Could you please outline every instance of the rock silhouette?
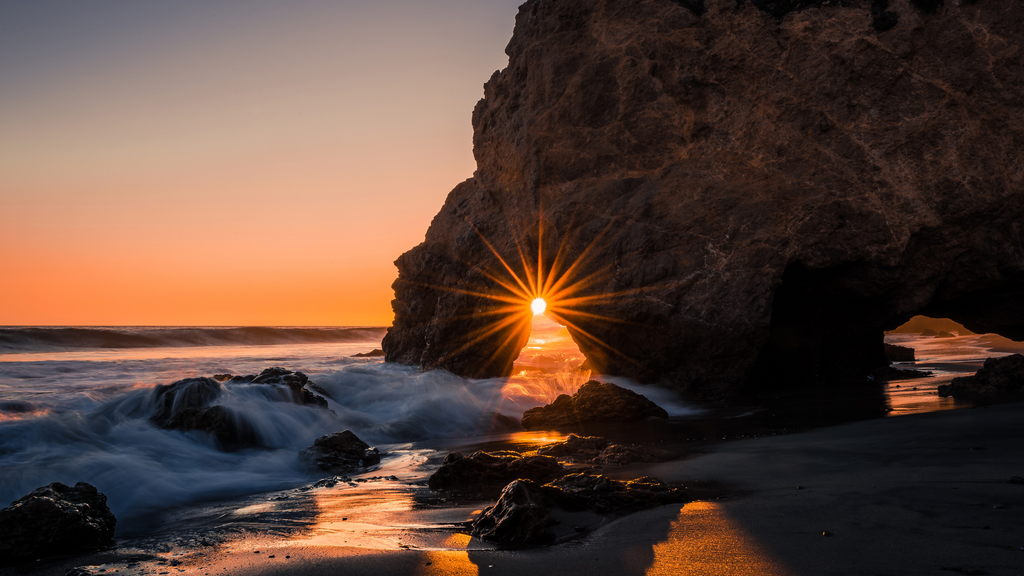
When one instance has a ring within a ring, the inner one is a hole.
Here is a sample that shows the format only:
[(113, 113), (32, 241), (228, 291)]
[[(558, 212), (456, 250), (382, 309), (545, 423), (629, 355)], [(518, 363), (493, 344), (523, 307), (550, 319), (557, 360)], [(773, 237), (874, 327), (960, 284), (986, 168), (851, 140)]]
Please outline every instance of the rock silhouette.
[(941, 397), (970, 398), (1011, 394), (1024, 389), (1024, 356), (1016, 354), (998, 358), (990, 358), (985, 361), (983, 366), (975, 375), (955, 378), (947, 385), (939, 385), (937, 391)]
[(313, 445), (300, 451), (299, 459), (335, 475), (343, 475), (361, 467), (371, 466), (380, 462), (380, 453), (377, 448), (371, 447), (349, 430), (325, 435), (316, 439)]
[(5, 560), (34, 559), (40, 557), (96, 550), (110, 543), (115, 530), (116, 519), (106, 504), (106, 497), (90, 484), (81, 481), (72, 487), (56, 482), (34, 490), (0, 511), (0, 564)]
[(561, 429), (578, 427), (581, 423), (592, 422), (612, 423), (617, 422), (635, 422), (651, 418), (667, 418), (668, 414), (665, 410), (644, 396), (611, 383), (603, 383), (591, 380), (585, 383), (572, 396), (560, 395), (549, 405), (529, 409), (523, 415), (522, 424), (527, 430), (544, 429)]
[[(821, 379), (862, 381), (886, 361), (882, 335), (918, 314), (955, 320), (970, 329), (1024, 340), (1024, 245), (1021, 240), (1024, 211), (1024, 2), (942, 3), (782, 2), (795, 9), (775, 16), (763, 10), (772, 2), (638, 0), (611, 4), (594, 0), (530, 1), (521, 6), (507, 51), (510, 64), (492, 76), (473, 114), (476, 173), (451, 192), (420, 245), (398, 258), (394, 323), (383, 342), (387, 360), (474, 376), (506, 375), (528, 336), (521, 323), (496, 323), (516, 301), (514, 272), (530, 292), (539, 271), (570, 289), (559, 314), (591, 366), (599, 372), (670, 383), (693, 397), (720, 398), (776, 382)], [(886, 12), (893, 26), (872, 26)]]
[(534, 456), (525, 456), (513, 451), (486, 452), (478, 451), (467, 457), (460, 453), (451, 453), (446, 456), (441, 466), (428, 480), (428, 487), (434, 490), (477, 490), (490, 486), (501, 486), (520, 478), (541, 482), (548, 482), (563, 475), (568, 471), (554, 457), (540, 455)]
[(287, 402), (327, 409), (327, 400), (309, 390), (306, 385), (315, 386), (305, 374), (274, 367), (265, 369), (259, 375), (237, 376), (218, 374), (212, 378), (200, 377), (183, 379), (167, 385), (155, 386), (151, 400), (155, 408), (150, 420), (161, 428), (186, 431), (196, 430), (212, 435), (222, 450), (231, 451), (243, 448), (261, 446), (262, 442), (252, 422), (224, 406), (213, 404), (223, 392), (225, 387), (238, 386), (257, 387), (267, 398), (279, 402)]

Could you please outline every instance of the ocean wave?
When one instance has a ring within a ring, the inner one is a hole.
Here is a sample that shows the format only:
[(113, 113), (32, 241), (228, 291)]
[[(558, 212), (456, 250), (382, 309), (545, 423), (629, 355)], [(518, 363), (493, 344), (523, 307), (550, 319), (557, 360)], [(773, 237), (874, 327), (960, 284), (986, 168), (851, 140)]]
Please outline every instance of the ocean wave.
[(381, 339), (387, 330), (382, 327), (132, 327), (9, 327), (0, 329), (0, 353), (8, 353), (89, 348), (102, 348), (113, 349), (136, 348), (226, 346), (331, 343)]

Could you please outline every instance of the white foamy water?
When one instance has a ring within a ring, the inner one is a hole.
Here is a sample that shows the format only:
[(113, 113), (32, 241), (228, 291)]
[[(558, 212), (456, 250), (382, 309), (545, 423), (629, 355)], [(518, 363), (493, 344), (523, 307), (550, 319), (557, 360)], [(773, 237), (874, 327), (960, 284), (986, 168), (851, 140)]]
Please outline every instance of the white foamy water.
[[(412, 367), (383, 363), (380, 358), (354, 358), (354, 354), (380, 348), (379, 335), (344, 341), (245, 346), (235, 343), (184, 347), (181, 333), (163, 329), (160, 338), (176, 338), (172, 346), (91, 348), (86, 345), (24, 347), (0, 356), (0, 507), (49, 482), (90, 482), (104, 493), (121, 526), (132, 528), (154, 512), (182, 505), (298, 486), (327, 475), (301, 464), (296, 454), (321, 435), (348, 429), (388, 454), (371, 474), (395, 474), (416, 481), (433, 471), (422, 468), (441, 439), (497, 434), (495, 413), (518, 420), (526, 409), (551, 402), (559, 393), (571, 394), (591, 376), (576, 369), (584, 361), (561, 326), (541, 322), (519, 360), (513, 378), (468, 380), (443, 371), (422, 372)], [(149, 420), (156, 410), (153, 388), (185, 378), (221, 374), (255, 374), (272, 365), (303, 372), (324, 391), (330, 410), (278, 401), (256, 386), (229, 385), (213, 403), (223, 405), (253, 428), (263, 447), (230, 452), (219, 451), (213, 438), (203, 433), (160, 429)], [(670, 393), (617, 378), (616, 382), (649, 396), (675, 415), (695, 412)], [(201, 330), (188, 329), (187, 338), (208, 338)], [(260, 338), (273, 340), (281, 335), (261, 333)]]

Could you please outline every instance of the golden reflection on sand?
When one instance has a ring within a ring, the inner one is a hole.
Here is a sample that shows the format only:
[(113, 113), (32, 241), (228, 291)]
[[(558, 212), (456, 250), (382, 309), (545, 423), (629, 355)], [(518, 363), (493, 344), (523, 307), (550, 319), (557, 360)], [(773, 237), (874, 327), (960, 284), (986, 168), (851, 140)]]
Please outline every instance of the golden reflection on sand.
[[(291, 539), (290, 544), (326, 546), (341, 546), (382, 549), (398, 549), (401, 544), (402, 528), (412, 528), (416, 526), (404, 525), (396, 526), (397, 522), (413, 509), (414, 503), (412, 494), (406, 490), (390, 488), (373, 490), (323, 490), (314, 494), (314, 502), (318, 512), (316, 524)], [(384, 518), (390, 518), (393, 522), (379, 522)], [(362, 520), (367, 515), (373, 517), (371, 521)]]
[(453, 534), (441, 542), (441, 546), (452, 550), (432, 551), (426, 552), (423, 564), (419, 565), (415, 573), (419, 576), (476, 576), (479, 572), (477, 565), (470, 561), (468, 551), (459, 549), (468, 547), (472, 538), (467, 534)]
[(722, 507), (712, 502), (695, 502), (686, 505), (672, 523), (665, 540), (653, 546), (654, 560), (646, 572), (646, 576), (711, 575), (784, 575), (789, 573), (726, 514)]

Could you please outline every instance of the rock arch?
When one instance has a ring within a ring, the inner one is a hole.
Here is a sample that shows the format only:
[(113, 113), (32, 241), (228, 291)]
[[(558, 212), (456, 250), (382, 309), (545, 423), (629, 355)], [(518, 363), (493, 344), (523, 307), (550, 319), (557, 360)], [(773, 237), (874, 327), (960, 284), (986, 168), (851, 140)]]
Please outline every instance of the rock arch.
[(603, 371), (672, 384), (696, 398), (730, 397), (772, 378), (785, 379), (794, 358), (810, 358), (816, 368), (859, 378), (883, 359), (881, 334), (917, 314), (952, 318), (974, 330), (1024, 339), (1024, 17), (1024, 4), (988, 1), (935, 4), (932, 15), (903, 0), (888, 3), (900, 23), (889, 30), (874, 30), (869, 5), (815, 5), (777, 18), (733, 0), (707, 0), (700, 15), (670, 0), (607, 1), (603, 0), (530, 1), (522, 6), (508, 51), (510, 66), (492, 76), (473, 114), (476, 174), (453, 190), (420, 245), (398, 259), (394, 322), (383, 344), (389, 360), (479, 376), (505, 373), (525, 342), (508, 325), (483, 335), (498, 306), (477, 290), (491, 286), (496, 254), (515, 262), (522, 247), (566, 250), (567, 260), (586, 260), (574, 273), (595, 278), (579, 290), (572, 333), (581, 350)]

